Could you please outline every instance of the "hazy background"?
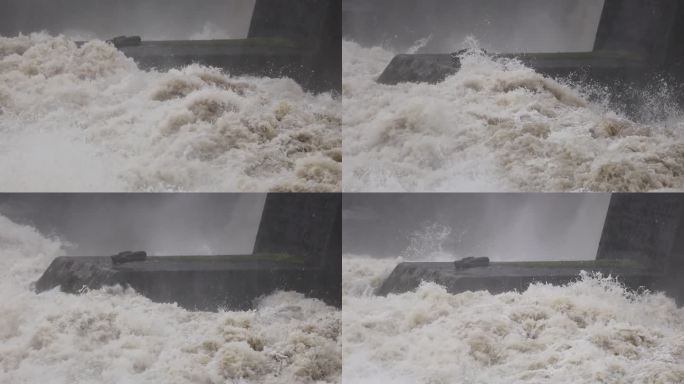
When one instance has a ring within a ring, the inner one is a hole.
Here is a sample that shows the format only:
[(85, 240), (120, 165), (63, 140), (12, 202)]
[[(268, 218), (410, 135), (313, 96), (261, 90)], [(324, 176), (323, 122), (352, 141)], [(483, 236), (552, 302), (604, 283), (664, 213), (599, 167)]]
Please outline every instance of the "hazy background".
[(345, 253), (365, 254), (377, 257), (394, 257), (402, 255), (423, 261), (430, 252), (442, 252), (453, 255), (453, 259), (471, 256), (486, 256), (493, 260), (587, 260), (595, 257), (610, 199), (610, 194), (539, 194), (344, 194), (343, 199), (343, 249)]
[(33, 226), (45, 235), (56, 236), (71, 243), (70, 255), (105, 256), (128, 250), (144, 250), (153, 255), (214, 254), (251, 254), (265, 200), (267, 194), (0, 194), (0, 213), (16, 222)]
[(63, 34), (76, 39), (107, 39), (120, 35), (139, 35), (148, 40), (234, 38), (246, 37), (250, 22), (255, 0), (57, 0), (0, 0), (0, 36), (15, 36), (20, 32), (27, 33), (45, 30), (53, 35)]
[(368, 46), (379, 45), (404, 52), (418, 40), (433, 36), (421, 52), (453, 52), (463, 47), (463, 41), (470, 34), (478, 39), (481, 47), (495, 52), (570, 51), (588, 51), (592, 49), (604, 0), (343, 0), (343, 37)]

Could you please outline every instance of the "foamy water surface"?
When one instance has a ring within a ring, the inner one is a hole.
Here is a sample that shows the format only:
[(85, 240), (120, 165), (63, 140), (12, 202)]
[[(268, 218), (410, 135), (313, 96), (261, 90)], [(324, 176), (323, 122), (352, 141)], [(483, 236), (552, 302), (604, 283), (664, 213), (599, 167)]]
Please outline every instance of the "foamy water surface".
[(636, 294), (627, 291), (612, 279), (588, 275), (569, 285), (560, 287), (537, 284), (525, 291), (492, 295), (486, 292), (447, 293), (444, 288), (432, 283), (424, 283), (414, 292), (377, 298), (373, 292), (401, 259), (378, 259), (361, 256), (346, 255), (343, 259), (343, 357), (344, 361), (343, 382), (350, 383), (512, 384), (517, 383), (649, 383), (672, 384), (684, 382), (684, 309), (678, 309), (672, 300), (660, 294)]
[(656, 109), (663, 113), (653, 122), (637, 123), (610, 109), (601, 97), (591, 103), (588, 96), (611, 91), (585, 88), (547, 78), (513, 60), (493, 59), (473, 49), (461, 57), (462, 68), (458, 73), (435, 85), (406, 83), (390, 86), (374, 82), (395, 54), (379, 47), (366, 48), (350, 41), (343, 41), (343, 83), (344, 191), (643, 191), (684, 189), (684, 118), (677, 107), (667, 105), (667, 84), (653, 84), (653, 94), (644, 95), (643, 116)]
[(57, 290), (36, 294), (29, 288), (54, 258), (63, 253), (63, 244), (57, 239), (46, 238), (32, 228), (18, 225), (0, 215), (0, 383), (113, 383), (121, 384), (146, 383), (339, 383), (341, 372), (340, 311), (321, 302), (292, 292), (278, 292), (264, 298), (255, 310), (239, 312), (190, 312), (171, 304), (154, 303), (133, 291), (115, 287), (92, 291), (79, 295), (64, 294)]
[(65, 37), (32, 34), (13, 38), (0, 38), (0, 180), (4, 191), (282, 191), (332, 191), (340, 189), (341, 169), (340, 102), (329, 94), (314, 95), (305, 92), (293, 80), (230, 76), (216, 69), (195, 65), (163, 72), (142, 70), (112, 46), (100, 41), (91, 41), (80, 47)]

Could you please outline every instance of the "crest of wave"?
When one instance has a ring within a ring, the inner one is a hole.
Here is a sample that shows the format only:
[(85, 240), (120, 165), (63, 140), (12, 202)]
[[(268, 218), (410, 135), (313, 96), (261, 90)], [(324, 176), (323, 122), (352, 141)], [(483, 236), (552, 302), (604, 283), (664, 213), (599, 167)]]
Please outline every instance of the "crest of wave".
[(438, 191), (442, 190), (599, 191), (644, 191), (678, 189), (684, 188), (684, 141), (681, 116), (676, 111), (664, 120), (652, 123), (636, 123), (598, 103), (586, 101), (596, 90), (548, 78), (514, 60), (490, 57), (479, 50), (469, 40), (470, 48), (461, 55), (461, 70), (438, 84), (403, 83), (391, 87), (374, 82), (394, 55), (378, 47), (364, 48), (351, 41), (343, 41), (343, 99), (345, 143), (345, 190), (375, 190)]
[[(343, 356), (345, 363), (342, 380), (357, 383), (486, 383), (490, 384), (533, 383), (681, 383), (684, 379), (684, 310), (676, 307), (674, 301), (660, 294), (630, 292), (612, 278), (584, 273), (575, 282), (562, 287), (535, 283), (525, 291), (492, 295), (484, 291), (450, 294), (442, 287), (432, 283), (423, 283), (416, 291), (384, 297), (356, 294), (346, 295), (343, 310)], [(361, 257), (345, 260), (345, 278), (369, 280), (370, 268), (363, 274), (358, 273), (364, 266), (377, 264), (376, 260), (364, 261)], [(379, 277), (388, 273), (382, 268), (374, 268)]]
[(0, 39), (0, 132), (3, 136), (0, 175), (8, 191), (37, 190), (140, 190), (217, 190), (330, 191), (339, 190), (341, 177), (340, 103), (330, 94), (313, 95), (305, 92), (293, 80), (230, 76), (218, 69), (194, 65), (165, 72), (141, 70), (113, 46), (100, 41), (91, 41), (80, 46), (65, 38), (32, 33), (32, 35)]
[(447, 225), (435, 222), (426, 222), (408, 236), (409, 243), (406, 249), (399, 256), (379, 258), (368, 255), (345, 254), (342, 260), (343, 270), (343, 298), (347, 296), (372, 296), (375, 291), (390, 274), (396, 265), (405, 261), (453, 261), (456, 257), (444, 248), (449, 241), (459, 243), (466, 232), (464, 231), (454, 233), (453, 228)]
[(458, 236), (452, 236), (453, 229), (449, 226), (435, 222), (433, 223), (426, 223), (409, 235), (409, 244), (402, 255), (404, 259), (416, 261), (453, 261), (455, 257), (444, 249), (444, 245), (453, 237), (457, 237), (456, 241), (460, 241), (464, 233), (462, 233)]
[(291, 292), (277, 292), (262, 299), (255, 310), (240, 312), (223, 311), (216, 313), (190, 312), (171, 304), (154, 303), (131, 290), (112, 287), (87, 292), (81, 295), (68, 295), (55, 290), (36, 295), (30, 288), (30, 282), (36, 280), (50, 261), (61, 253), (61, 243), (55, 239), (47, 239), (29, 227), (18, 225), (0, 216), (0, 262), (2, 277), (0, 296), (0, 382), (103, 383), (338, 383), (341, 372), (340, 311), (319, 301)]

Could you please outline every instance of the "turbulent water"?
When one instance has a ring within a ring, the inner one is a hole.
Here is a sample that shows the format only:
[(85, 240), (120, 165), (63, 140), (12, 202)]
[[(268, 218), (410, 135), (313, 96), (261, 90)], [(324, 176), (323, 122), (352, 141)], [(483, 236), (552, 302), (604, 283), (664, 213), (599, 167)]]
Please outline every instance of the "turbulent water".
[(66, 38), (33, 34), (11, 38), (0, 38), (0, 179), (4, 191), (151, 191), (159, 190), (248, 191), (331, 191), (340, 189), (341, 171), (340, 102), (329, 94), (313, 95), (305, 92), (293, 80), (230, 76), (216, 69), (195, 65), (166, 72), (142, 70), (112, 46), (100, 41), (91, 41), (80, 47)]
[(383, 85), (374, 82), (395, 54), (379, 47), (365, 48), (351, 41), (343, 41), (343, 81), (344, 191), (495, 191), (499, 190), (542, 191), (640, 191), (684, 189), (684, 120), (677, 108), (670, 108), (662, 96), (667, 96), (668, 88), (655, 83), (653, 93), (644, 97), (643, 113), (645, 117), (657, 110), (666, 111), (657, 123), (636, 123), (611, 110), (602, 101), (589, 102), (589, 95), (601, 94), (605, 91), (566, 84), (547, 78), (513, 60), (493, 59), (472, 49), (461, 58), (462, 68), (458, 73), (435, 85), (405, 83), (393, 86)]
[(54, 257), (62, 253), (63, 245), (59, 240), (44, 237), (32, 228), (18, 225), (0, 215), (0, 383), (171, 383), (339, 383), (341, 372), (340, 311), (317, 301), (292, 292), (277, 292), (263, 299), (255, 311), (210, 313), (186, 311), (172, 304), (153, 303), (132, 291), (119, 288), (108, 288), (77, 295), (68, 295), (55, 290), (35, 295), (30, 287)]
[(458, 384), (571, 383), (649, 383), (684, 383), (684, 309), (678, 309), (673, 301), (660, 294), (632, 294), (611, 279), (585, 275), (576, 282), (562, 287), (538, 284), (521, 293), (512, 292), (496, 295), (480, 292), (448, 294), (443, 287), (425, 282), (416, 291), (387, 297), (375, 297), (372, 292), (392, 270), (398, 261), (346, 255), (343, 259), (343, 357), (344, 361), (343, 382), (354, 383)]

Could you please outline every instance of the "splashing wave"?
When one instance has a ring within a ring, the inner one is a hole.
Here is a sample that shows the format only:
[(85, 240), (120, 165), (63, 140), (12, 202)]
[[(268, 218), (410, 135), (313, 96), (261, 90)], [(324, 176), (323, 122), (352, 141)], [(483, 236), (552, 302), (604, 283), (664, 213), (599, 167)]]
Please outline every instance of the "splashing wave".
[(36, 295), (30, 287), (55, 256), (62, 255), (63, 244), (57, 239), (47, 239), (32, 228), (18, 225), (0, 215), (0, 354), (0, 383), (34, 382), (67, 383), (228, 383), (339, 383), (341, 372), (341, 326), (340, 311), (321, 302), (293, 292), (277, 292), (262, 299), (256, 310), (240, 312), (190, 312), (171, 304), (154, 303), (130, 289), (110, 287), (77, 295), (63, 294), (56, 289)]
[(532, 383), (680, 383), (684, 381), (684, 309), (677, 308), (674, 301), (660, 294), (629, 292), (613, 279), (585, 274), (576, 282), (563, 286), (535, 284), (525, 291), (492, 295), (484, 291), (449, 294), (442, 286), (425, 282), (414, 292), (384, 297), (374, 297), (373, 292), (389, 274), (398, 260), (346, 255), (343, 259), (344, 275), (343, 328), (343, 381), (357, 383)]
[(494, 59), (473, 48), (461, 57), (461, 71), (437, 85), (404, 83), (393, 86), (378, 84), (375, 80), (395, 54), (377, 47), (365, 48), (351, 41), (343, 41), (344, 189), (350, 191), (631, 191), (680, 190), (684, 188), (684, 118), (675, 110), (664, 120), (653, 123), (635, 123), (597, 102), (588, 102), (592, 90), (548, 78), (514, 60)]
[(0, 39), (0, 177), (5, 191), (325, 191), (339, 191), (341, 176), (340, 100), (328, 94), (314, 95), (304, 92), (293, 80), (230, 76), (217, 69), (194, 65), (166, 72), (144, 71), (112, 46), (100, 41), (91, 41), (80, 46), (64, 37), (53, 37), (43, 34)]

